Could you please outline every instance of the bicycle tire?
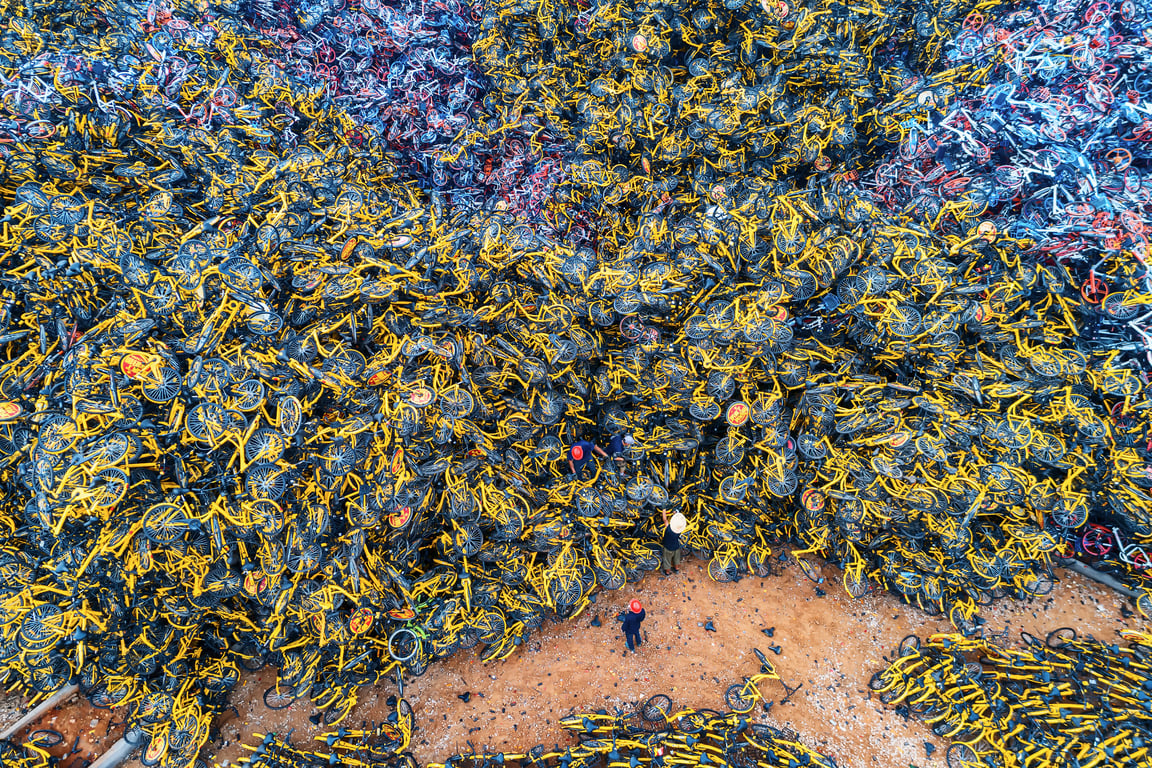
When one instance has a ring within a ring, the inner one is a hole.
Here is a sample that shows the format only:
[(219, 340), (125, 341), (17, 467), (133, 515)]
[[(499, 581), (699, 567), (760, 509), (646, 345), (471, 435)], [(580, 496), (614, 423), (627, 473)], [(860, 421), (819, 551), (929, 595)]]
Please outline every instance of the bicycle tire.
[(882, 670), (873, 673), (869, 681), (869, 688), (873, 691), (879, 692), (889, 687), (890, 681), (885, 678), (885, 675), (889, 670)]
[(672, 701), (670, 697), (664, 694), (656, 694), (646, 700), (644, 704), (641, 708), (641, 715), (644, 720), (648, 722), (665, 722), (672, 709)]
[(846, 573), (844, 579), (845, 588), (847, 593), (854, 599), (859, 599), (866, 595), (870, 590), (867, 577), (861, 573), (851, 576)]
[(821, 584), (824, 582), (824, 578), (820, 576), (815, 566), (805, 558), (796, 557), (796, 561), (801, 570), (808, 579), (814, 583)]
[(150, 768), (161, 763), (168, 751), (168, 739), (167, 732), (164, 731), (158, 734), (153, 734), (140, 756), (141, 763)]
[(46, 748), (52, 748), (63, 742), (64, 737), (60, 732), (53, 729), (38, 729), (30, 733), (27, 738), (27, 741), (32, 743), (36, 746)]
[(757, 577), (764, 578), (771, 575), (771, 555), (753, 551), (748, 553), (748, 565), (750, 572), (754, 573)]
[(1050, 631), (1046, 636), (1045, 641), (1045, 645), (1050, 648), (1057, 649), (1069, 642), (1075, 641), (1079, 635), (1074, 628), (1068, 627), (1063, 627)]
[[(388, 642), (389, 656), (394, 660), (402, 663), (410, 660), (419, 652), (422, 642), (421, 638), (411, 630), (403, 627), (395, 630), (389, 635)], [(405, 648), (404, 643), (410, 644), (411, 648)]]
[(946, 761), (948, 768), (983, 768), (984, 764), (978, 758), (974, 750), (968, 744), (953, 743), (948, 748), (946, 754)]
[(737, 563), (729, 558), (718, 558), (714, 556), (708, 563), (707, 570), (710, 577), (714, 581), (721, 583), (727, 583), (735, 580), (737, 573)]
[(736, 713), (741, 714), (747, 714), (753, 710), (758, 700), (758, 697), (748, 692), (746, 684), (733, 684), (726, 689), (725, 694), (725, 700), (731, 710)]

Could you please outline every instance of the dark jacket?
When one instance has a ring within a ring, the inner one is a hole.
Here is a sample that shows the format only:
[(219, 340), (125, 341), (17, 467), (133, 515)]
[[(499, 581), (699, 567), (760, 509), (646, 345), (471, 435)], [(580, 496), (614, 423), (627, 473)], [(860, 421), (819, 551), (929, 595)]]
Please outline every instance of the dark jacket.
[[(573, 464), (576, 471), (579, 472), (592, 460), (595, 444), (591, 442), (582, 440), (577, 442), (569, 449), (568, 458)], [(576, 460), (573, 455), (573, 449), (579, 446), (582, 450), (582, 458)]]
[(627, 611), (623, 620), (623, 631), (626, 633), (638, 633), (640, 626), (646, 615), (643, 608), (639, 613), (634, 613)]
[(671, 526), (666, 526), (662, 541), (663, 548), (669, 551), (675, 551), (680, 549), (680, 535), (672, 531)]

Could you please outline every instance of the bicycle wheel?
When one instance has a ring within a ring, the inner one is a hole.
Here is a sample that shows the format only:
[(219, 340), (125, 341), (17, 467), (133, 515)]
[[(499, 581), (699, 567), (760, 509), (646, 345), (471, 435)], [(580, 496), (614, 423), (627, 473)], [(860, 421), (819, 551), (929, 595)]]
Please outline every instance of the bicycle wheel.
[(1079, 528), (1087, 522), (1089, 513), (1086, 501), (1082, 499), (1068, 499), (1060, 498), (1051, 509), (1051, 519), (1056, 525), (1069, 530), (1074, 530)]
[(196, 405), (189, 411), (185, 421), (186, 430), (194, 439), (214, 445), (221, 440), (227, 430), (227, 421), (223, 407), (217, 403), (203, 402)]
[(726, 689), (725, 696), (725, 700), (729, 707), (732, 711), (741, 714), (745, 714), (754, 710), (758, 698), (749, 684), (733, 684)]
[(249, 412), (255, 410), (264, 402), (265, 392), (264, 383), (259, 379), (246, 379), (231, 386), (230, 393), (232, 398), (230, 407), (243, 412)]
[(915, 335), (921, 329), (921, 316), (919, 311), (913, 307), (906, 305), (898, 305), (884, 319), (892, 334), (902, 338), (909, 338)]
[(168, 737), (167, 730), (165, 729), (160, 732), (152, 736), (140, 757), (141, 763), (150, 768), (161, 763), (168, 751)]
[(268, 709), (279, 710), (284, 709), (292, 705), (300, 696), (295, 688), (282, 689), (277, 686), (273, 686), (265, 690), (263, 697), (264, 704)]
[(820, 576), (818, 571), (814, 565), (806, 558), (798, 557), (796, 560), (801, 570), (808, 579), (813, 582), (819, 584), (824, 582), (824, 578)]
[(160, 503), (148, 508), (143, 515), (142, 530), (146, 538), (150, 541), (157, 544), (169, 544), (175, 541), (191, 528), (190, 523), (183, 511), (178, 505), (170, 503)]
[(1045, 644), (1050, 648), (1059, 648), (1068, 643), (1077, 639), (1077, 634), (1076, 630), (1070, 627), (1063, 627), (1049, 632), (1045, 640)]
[(1096, 557), (1103, 557), (1109, 554), (1113, 548), (1113, 541), (1111, 533), (1109, 531), (1098, 526), (1093, 526), (1086, 531), (1081, 538), (1081, 548), (1086, 552)]
[(287, 446), (286, 439), (281, 432), (270, 428), (262, 428), (256, 430), (245, 443), (244, 448), (245, 460), (250, 463), (265, 462), (277, 462), (282, 456)]
[(164, 365), (154, 377), (149, 377), (148, 381), (141, 381), (141, 392), (146, 399), (153, 403), (161, 404), (169, 402), (180, 393), (183, 378), (178, 369), (170, 365)]
[(277, 427), (286, 438), (292, 438), (298, 431), (302, 422), (302, 407), (300, 402), (296, 397), (289, 395), (278, 399), (276, 405), (276, 419)]
[(898, 647), (898, 655), (902, 657), (918, 654), (922, 645), (920, 639), (917, 635), (909, 635), (904, 637)]
[(658, 694), (649, 698), (644, 704), (641, 709), (641, 715), (644, 720), (654, 723), (658, 722), (663, 723), (666, 719), (672, 708), (672, 701), (669, 696), (662, 694)]
[(709, 575), (714, 581), (724, 583), (730, 582), (734, 580), (738, 574), (738, 565), (736, 561), (730, 558), (725, 557), (719, 558), (714, 556), (709, 562), (707, 568)]
[(859, 599), (868, 593), (869, 589), (868, 581), (862, 572), (851, 573), (846, 572), (844, 578), (844, 585), (846, 590), (851, 597), (855, 599)]
[(747, 555), (747, 562), (750, 572), (761, 578), (767, 577), (771, 575), (771, 567), (770, 562), (771, 558), (771, 554), (767, 552), (753, 551)]
[(94, 509), (106, 509), (114, 506), (124, 498), (128, 489), (128, 476), (124, 471), (117, 468), (108, 468), (98, 471), (88, 488), (94, 492), (88, 502)]
[(787, 469), (783, 476), (775, 475), (769, 475), (766, 480), (767, 487), (770, 493), (777, 498), (785, 498), (791, 496), (795, 491), (798, 485), (798, 479), (793, 471)]
[(946, 753), (946, 761), (948, 768), (984, 768), (984, 764), (977, 756), (973, 749), (967, 744), (954, 743), (950, 745)]
[(268, 463), (258, 463), (249, 468), (245, 481), (245, 490), (253, 499), (264, 499), (276, 501), (282, 497), (287, 488), (287, 481), (286, 474), (276, 464)]
[(115, 432), (101, 439), (92, 447), (86, 455), (86, 459), (92, 462), (92, 466), (101, 468), (113, 466), (131, 454), (129, 461), (135, 460), (141, 447), (139, 439), (129, 433), (121, 432)]
[(412, 659), (419, 653), (422, 641), (412, 630), (405, 628), (399, 628), (391, 633), (388, 638), (388, 649), (390, 657), (394, 660), (400, 662), (406, 662)]
[(60, 732), (52, 729), (40, 729), (31, 732), (27, 738), (27, 742), (35, 746), (47, 749), (54, 747), (63, 742), (64, 738)]

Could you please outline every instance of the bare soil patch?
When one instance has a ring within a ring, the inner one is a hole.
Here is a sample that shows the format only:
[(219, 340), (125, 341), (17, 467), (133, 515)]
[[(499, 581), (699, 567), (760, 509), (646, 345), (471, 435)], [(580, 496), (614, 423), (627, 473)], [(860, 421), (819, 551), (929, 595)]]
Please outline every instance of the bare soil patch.
[[(904, 635), (953, 631), (946, 618), (932, 618), (883, 592), (852, 601), (839, 585), (839, 571), (827, 567), (828, 583), (817, 588), (794, 565), (769, 578), (748, 577), (735, 584), (717, 584), (708, 578), (703, 563), (687, 559), (678, 573), (666, 578), (654, 573), (637, 586), (600, 594), (596, 605), (573, 622), (546, 624), (522, 649), (504, 662), (481, 664), (475, 651), (461, 653), (406, 684), (405, 694), (416, 711), (418, 728), (412, 748), (421, 763), (437, 762), (471, 747), (513, 751), (537, 744), (567, 744), (573, 738), (558, 727), (558, 719), (573, 710), (635, 703), (661, 692), (671, 696), (677, 707), (724, 709), (724, 688), (758, 669), (751, 648), (766, 652), (786, 682), (804, 687), (787, 703), (756, 714), (765, 723), (797, 730), (805, 741), (834, 756), (843, 768), (897, 768), (943, 766), (945, 744), (919, 722), (905, 720), (869, 696), (867, 681)], [(1145, 626), (1139, 616), (1123, 618), (1124, 597), (1075, 574), (1064, 573), (1051, 595), (1028, 603), (1004, 601), (984, 611), (990, 630), (1008, 627), (1016, 639), (1022, 629), (1041, 636), (1062, 625), (1109, 640), (1121, 628)], [(215, 763), (227, 766), (243, 754), (238, 744), (253, 732), (293, 732), (293, 742), (305, 741), (324, 730), (308, 720), (317, 713), (308, 701), (278, 712), (266, 709), (260, 696), (275, 678), (270, 670), (246, 677), (234, 694), (240, 717), (228, 713), (220, 723), (222, 738), (207, 750)], [(648, 617), (643, 626), (646, 642), (638, 654), (627, 654), (616, 617), (633, 597), (643, 600)], [(364, 691), (349, 721), (381, 719), (389, 712), (385, 703), (396, 688), (387, 685)], [(773, 701), (784, 698), (783, 688), (775, 686)], [(928, 757), (925, 742), (936, 748)], [(716, 632), (704, 629), (710, 619)], [(762, 631), (774, 627), (771, 639)]]

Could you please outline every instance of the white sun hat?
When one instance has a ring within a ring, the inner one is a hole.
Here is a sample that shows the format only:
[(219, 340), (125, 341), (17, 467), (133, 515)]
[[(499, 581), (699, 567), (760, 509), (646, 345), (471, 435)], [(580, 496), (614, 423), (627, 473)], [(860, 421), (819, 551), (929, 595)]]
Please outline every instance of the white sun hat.
[(676, 534), (682, 533), (687, 528), (687, 521), (683, 514), (677, 512), (672, 517), (669, 524), (670, 529)]

